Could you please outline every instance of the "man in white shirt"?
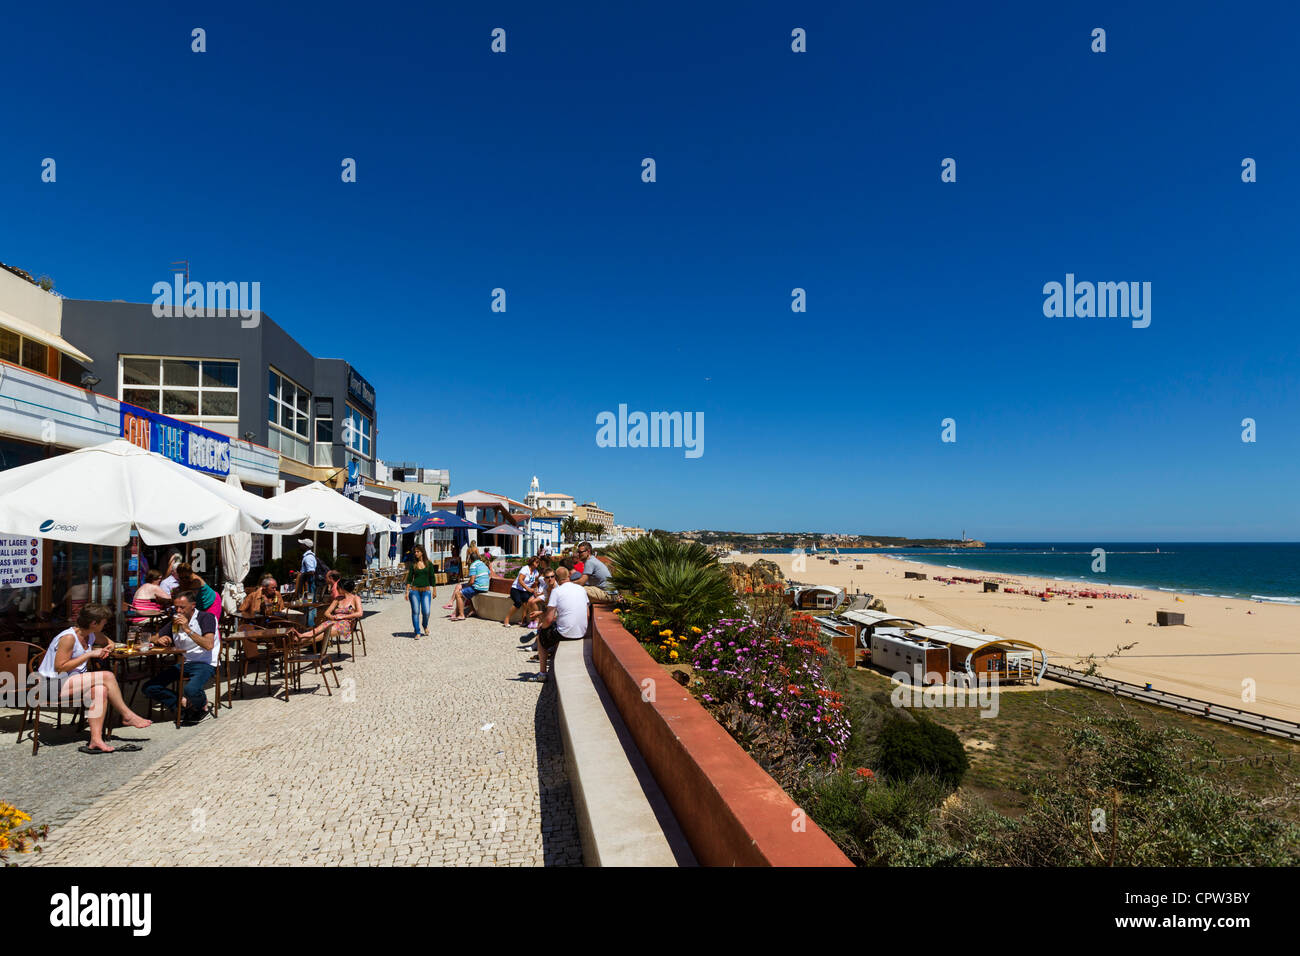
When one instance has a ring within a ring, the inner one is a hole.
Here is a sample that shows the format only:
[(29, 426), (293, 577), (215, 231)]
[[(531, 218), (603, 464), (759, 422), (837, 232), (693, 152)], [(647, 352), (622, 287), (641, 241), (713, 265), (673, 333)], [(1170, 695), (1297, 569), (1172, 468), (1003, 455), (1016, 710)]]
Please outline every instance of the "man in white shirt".
[[(173, 646), (185, 652), (183, 668), (183, 695), (179, 702), (183, 720), (191, 722), (199, 721), (210, 714), (204, 688), (215, 672), (220, 653), (220, 642), (215, 615), (197, 610), (195, 593), (188, 591), (178, 593), (174, 600), (174, 616), (154, 640), (161, 646)], [(177, 708), (177, 701), (174, 686), (178, 675), (176, 666), (165, 668), (143, 686), (144, 694), (168, 709)]]
[(586, 637), (590, 602), (584, 588), (569, 581), (569, 570), (561, 566), (556, 568), (555, 575), (557, 583), (547, 599), (547, 608), (538, 632), (539, 656), (539, 672), (534, 679), (540, 681), (548, 680), (550, 660), (562, 640), (579, 641)]

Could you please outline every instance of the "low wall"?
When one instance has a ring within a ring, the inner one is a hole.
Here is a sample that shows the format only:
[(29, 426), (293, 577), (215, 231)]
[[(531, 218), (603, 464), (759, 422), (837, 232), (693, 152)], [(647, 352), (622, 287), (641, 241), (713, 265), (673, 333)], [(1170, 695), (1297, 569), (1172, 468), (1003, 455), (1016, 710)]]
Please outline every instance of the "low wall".
[[(710, 866), (852, 866), (851, 862), (687, 691), (672, 680), (624, 628), (611, 610), (597, 609), (593, 613), (592, 660), (645, 761), (668, 802), (699, 863)], [(654, 687), (654, 700), (644, 700), (643, 688)]]

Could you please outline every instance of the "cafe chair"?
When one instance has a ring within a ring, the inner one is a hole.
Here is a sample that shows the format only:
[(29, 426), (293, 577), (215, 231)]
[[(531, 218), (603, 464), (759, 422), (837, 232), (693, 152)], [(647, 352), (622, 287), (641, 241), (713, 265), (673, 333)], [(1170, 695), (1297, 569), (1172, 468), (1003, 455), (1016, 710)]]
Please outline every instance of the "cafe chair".
[[(40, 689), (33, 702), (27, 694), (29, 675), (36, 674), (46, 651), (36, 645), (17, 641), (0, 643), (0, 673), (9, 673), (14, 679), (14, 684), (24, 696), (21, 720), (16, 742), (21, 742), (30, 716), (32, 720), (32, 755), (37, 755), (39, 748), (40, 715), (45, 698), (46, 682), (51, 687), (58, 686), (53, 682), (40, 681)], [(79, 704), (72, 711), (74, 729), (81, 729), (86, 722), (85, 707)], [(56, 692), (55, 699), (57, 714), (56, 728), (61, 727), (62, 713), (62, 701)]]
[[(301, 690), (301, 676), (304, 671), (312, 670), (321, 676), (328, 695), (332, 696), (329, 683), (329, 672), (333, 673), (336, 685), (341, 687), (341, 682), (338, 676), (338, 669), (328, 653), (333, 636), (327, 632), (317, 637), (300, 639), (287, 646), (284, 662), (286, 685), (291, 676), (295, 690)], [(287, 686), (285, 696), (287, 701), (289, 697)]]

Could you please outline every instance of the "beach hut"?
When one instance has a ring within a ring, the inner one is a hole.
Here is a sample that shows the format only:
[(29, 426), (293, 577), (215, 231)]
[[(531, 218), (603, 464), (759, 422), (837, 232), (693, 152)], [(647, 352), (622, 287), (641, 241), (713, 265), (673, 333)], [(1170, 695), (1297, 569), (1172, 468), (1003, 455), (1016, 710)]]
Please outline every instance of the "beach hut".
[(946, 625), (935, 625), (912, 629), (908, 635), (912, 640), (938, 643), (948, 646), (950, 653), (950, 670), (954, 673), (963, 673), (975, 679), (982, 677), (1007, 682), (1029, 680), (1036, 684), (1041, 680), (1047, 661), (1045, 652), (1039, 647), (1028, 642), (975, 632)]
[(924, 685), (944, 684), (948, 682), (950, 669), (950, 651), (949, 646), (935, 642), (908, 640), (899, 630), (889, 633), (890, 629), (882, 629), (872, 634), (870, 640), (871, 664), (891, 675), (902, 673), (909, 675), (912, 683)]
[(885, 612), (863, 608), (844, 612), (841, 617), (859, 626), (859, 645), (868, 648), (871, 635), (881, 628), (900, 628), (900, 635), (903, 630), (922, 626), (921, 622), (889, 614)]
[(844, 588), (829, 586), (793, 586), (787, 590), (788, 601), (794, 608), (802, 610), (817, 609), (834, 609), (844, 602), (846, 593)]

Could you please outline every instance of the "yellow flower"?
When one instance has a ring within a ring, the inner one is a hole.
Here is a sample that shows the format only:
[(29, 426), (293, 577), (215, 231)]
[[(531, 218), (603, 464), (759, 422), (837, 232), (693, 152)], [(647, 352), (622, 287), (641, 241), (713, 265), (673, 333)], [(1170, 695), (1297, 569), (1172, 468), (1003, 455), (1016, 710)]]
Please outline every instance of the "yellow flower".
[(664, 637), (672, 637), (672, 631), (667, 629), (659, 632), (659, 636)]
[(655, 626), (660, 624), (661, 622), (657, 619), (650, 622), (652, 626)]
[(692, 626), (691, 631), (697, 635), (702, 633), (702, 629), (696, 626)]
[(678, 659), (679, 656), (677, 651), (672, 651), (669, 655), (671, 659)]

